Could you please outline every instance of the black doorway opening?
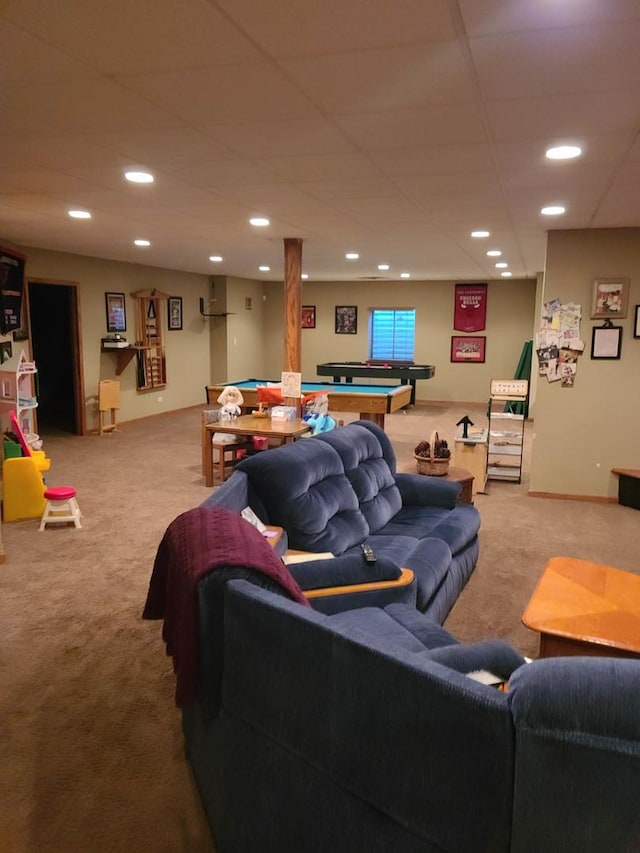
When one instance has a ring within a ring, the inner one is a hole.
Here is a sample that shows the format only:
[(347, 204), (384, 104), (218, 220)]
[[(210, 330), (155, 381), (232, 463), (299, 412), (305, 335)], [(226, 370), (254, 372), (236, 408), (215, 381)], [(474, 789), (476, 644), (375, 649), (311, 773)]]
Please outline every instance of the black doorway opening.
[(37, 367), (38, 429), (41, 433), (52, 429), (82, 435), (82, 427), (77, 418), (78, 408), (76, 380), (76, 351), (77, 329), (76, 288), (71, 285), (28, 282), (30, 328), (33, 356)]

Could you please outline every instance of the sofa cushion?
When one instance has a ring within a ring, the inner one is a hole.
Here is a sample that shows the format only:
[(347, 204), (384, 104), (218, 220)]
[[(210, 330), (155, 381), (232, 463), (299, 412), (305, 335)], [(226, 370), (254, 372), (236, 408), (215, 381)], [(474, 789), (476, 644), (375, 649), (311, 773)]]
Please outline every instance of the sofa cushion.
[(454, 556), (466, 548), (476, 536), (480, 527), (480, 516), (476, 508), (471, 505), (458, 505), (452, 511), (434, 507), (409, 505), (402, 508), (385, 527), (377, 532), (383, 535), (411, 535), (420, 539), (427, 537), (442, 539), (449, 547)]
[(488, 640), (472, 644), (460, 644), (441, 647), (425, 653), (429, 659), (462, 673), (466, 674), (480, 670), (486, 670), (507, 681), (513, 672), (526, 662), (523, 656), (518, 653), (512, 646), (505, 641), (499, 640)]
[[(390, 558), (400, 567), (410, 569), (414, 572), (416, 584), (416, 599), (418, 608), (423, 611), (446, 579), (452, 559), (450, 547), (442, 540), (431, 538), (421, 540), (408, 536), (390, 536), (379, 534), (367, 537), (366, 543), (370, 545), (377, 557)], [(349, 553), (359, 553), (359, 545), (358, 550), (354, 549)]]
[(345, 474), (349, 479), (358, 498), (359, 504), (372, 533), (377, 532), (395, 516), (402, 506), (401, 495), (396, 485), (394, 475), (384, 454), (382, 445), (377, 435), (359, 423), (352, 423), (345, 427), (322, 435), (317, 438), (332, 446), (339, 454), (343, 462)]
[(258, 454), (240, 462), (236, 469), (247, 475), (253, 488), (265, 507), (271, 523), (284, 527), (288, 531), (289, 547), (309, 551), (329, 551), (337, 555), (363, 541), (370, 531), (359, 505), (355, 491), (345, 474), (341, 457), (332, 447), (315, 439), (306, 439)]
[(346, 632), (348, 636), (353, 636), (352, 629), (360, 631), (369, 638), (374, 637), (379, 641), (383, 642), (390, 648), (403, 649), (416, 652), (424, 651), (424, 645), (408, 630), (399, 622), (380, 608), (370, 607), (358, 608), (329, 616), (330, 625), (340, 633)]
[(417, 610), (404, 604), (394, 603), (384, 607), (385, 612), (410, 632), (427, 649), (434, 649), (451, 645), (457, 645), (459, 641), (444, 628), (436, 622)]

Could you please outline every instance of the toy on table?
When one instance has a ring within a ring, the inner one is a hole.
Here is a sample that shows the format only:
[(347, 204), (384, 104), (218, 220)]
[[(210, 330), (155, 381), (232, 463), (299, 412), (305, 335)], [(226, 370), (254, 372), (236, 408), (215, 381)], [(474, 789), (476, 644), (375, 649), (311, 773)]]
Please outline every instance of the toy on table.
[(223, 389), (216, 401), (221, 404), (220, 416), (224, 420), (230, 420), (235, 418), (241, 414), (241, 407), (244, 403), (244, 399), (239, 389), (234, 386), (228, 386)]
[(308, 413), (303, 418), (309, 426), (312, 435), (317, 435), (324, 432), (330, 431), (336, 427), (336, 420), (327, 414), (319, 413)]
[(302, 402), (306, 409), (303, 419), (309, 426), (312, 435), (317, 435), (324, 432), (330, 431), (336, 427), (336, 421), (328, 413), (328, 392), (313, 392), (303, 398)]
[(266, 404), (259, 401), (257, 410), (252, 411), (252, 416), (258, 418), (265, 418), (269, 417), (269, 412), (265, 408)]

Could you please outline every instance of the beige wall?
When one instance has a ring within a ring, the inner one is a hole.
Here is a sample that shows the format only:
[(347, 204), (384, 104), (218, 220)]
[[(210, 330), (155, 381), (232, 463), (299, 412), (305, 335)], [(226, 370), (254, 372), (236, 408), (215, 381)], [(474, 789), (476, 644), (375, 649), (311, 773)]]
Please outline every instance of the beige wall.
[[(208, 276), (105, 260), (26, 247), (20, 247), (26, 256), (26, 279), (34, 278), (78, 284), (78, 291), (87, 420), (88, 430), (96, 427), (98, 382), (102, 379), (119, 379), (121, 386), (121, 405), (118, 417), (120, 422), (186, 407), (203, 401), (205, 385), (209, 378), (209, 331), (199, 312), (199, 297), (207, 297)], [(167, 387), (143, 393), (136, 390), (136, 364), (134, 358), (119, 377), (115, 375), (116, 355), (101, 352), (101, 339), (106, 335), (105, 292), (125, 292), (127, 323), (126, 338), (132, 344), (135, 339), (135, 302), (130, 293), (151, 287), (183, 299), (183, 331), (168, 331), (164, 316), (167, 374)]]
[[(316, 328), (302, 330), (302, 375), (308, 379), (316, 376), (316, 364), (339, 360), (365, 361), (368, 356), (368, 312), (371, 307), (416, 307), (416, 363), (436, 365), (436, 374), (433, 379), (417, 381), (417, 399), (422, 400), (468, 402), (485, 402), (488, 397), (490, 379), (513, 377), (524, 343), (532, 337), (536, 284), (536, 280), (491, 281), (488, 286), (487, 327), (481, 334), (487, 337), (485, 364), (453, 364), (450, 360), (451, 338), (453, 334), (454, 282), (393, 282), (303, 283), (303, 305), (316, 305)], [(283, 286), (269, 283), (264, 286), (267, 297), (265, 316), (265, 366), (270, 378), (281, 374), (284, 349), (282, 328), (283, 320)], [(334, 329), (334, 310), (336, 305), (358, 305), (358, 333), (354, 335), (336, 335)]]
[[(530, 478), (530, 491), (582, 496), (615, 498), (617, 494), (617, 478), (609, 472), (612, 467), (640, 468), (640, 452), (638, 448), (638, 423), (640, 419), (640, 395), (638, 391), (640, 368), (640, 340), (633, 338), (634, 306), (640, 302), (640, 229), (603, 229), (593, 230), (558, 231), (549, 233), (544, 287), (544, 301), (557, 297), (562, 302), (575, 302), (582, 306), (581, 336), (585, 343), (585, 353), (579, 357), (574, 387), (564, 388), (541, 377), (537, 384), (535, 415), (535, 432)], [(628, 317), (615, 322), (623, 327), (621, 360), (591, 360), (590, 355), (592, 329), (603, 322), (589, 319), (594, 279), (624, 276), (631, 280)]]

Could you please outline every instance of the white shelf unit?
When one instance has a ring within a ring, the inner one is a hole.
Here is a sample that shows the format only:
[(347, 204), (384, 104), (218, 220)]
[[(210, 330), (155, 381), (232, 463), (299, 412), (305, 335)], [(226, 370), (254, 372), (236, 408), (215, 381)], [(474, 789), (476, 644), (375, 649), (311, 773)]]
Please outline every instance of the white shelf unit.
[[(488, 412), (489, 425), (488, 430), (487, 467), (487, 479), (500, 480), (520, 483), (522, 476), (522, 463), (525, 415), (528, 397), (528, 380), (492, 380), (491, 385)], [(521, 411), (509, 411), (514, 408)]]
[(0, 401), (3, 405), (3, 428), (9, 428), (8, 419), (8, 414), (11, 409), (15, 411), (18, 422), (25, 434), (34, 434), (37, 427), (35, 413), (38, 403), (35, 393), (34, 380), (37, 370), (34, 362), (27, 360), (24, 350), (20, 353), (15, 370), (0, 370)]

